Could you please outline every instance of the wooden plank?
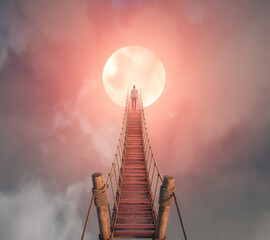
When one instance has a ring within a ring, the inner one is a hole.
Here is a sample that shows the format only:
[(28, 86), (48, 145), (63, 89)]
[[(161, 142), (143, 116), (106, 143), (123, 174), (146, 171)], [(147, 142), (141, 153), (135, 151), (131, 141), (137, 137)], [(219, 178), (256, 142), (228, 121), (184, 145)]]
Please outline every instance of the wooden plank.
[(120, 204), (119, 209), (125, 211), (123, 210), (128, 211), (136, 211), (147, 210), (151, 210), (151, 206), (150, 204), (148, 205), (142, 205), (136, 204), (138, 205), (133, 204), (135, 205), (121, 205)]
[(137, 211), (128, 211), (130, 212), (124, 211), (119, 211), (118, 215), (121, 216), (125, 215), (129, 216), (134, 215), (139, 215), (148, 216), (152, 216), (152, 211), (150, 210), (145, 211), (139, 210)]
[(122, 217), (118, 216), (120, 217), (117, 217), (117, 219), (116, 223), (119, 224), (153, 224), (154, 222), (153, 223), (153, 218), (151, 217)]
[(154, 231), (144, 232), (121, 232), (117, 231), (114, 233), (114, 237), (121, 238), (151, 238), (151, 240), (154, 233)]
[(150, 225), (143, 224), (145, 225), (117, 225), (115, 229), (116, 230), (155, 230), (155, 226), (152, 224), (148, 224)]

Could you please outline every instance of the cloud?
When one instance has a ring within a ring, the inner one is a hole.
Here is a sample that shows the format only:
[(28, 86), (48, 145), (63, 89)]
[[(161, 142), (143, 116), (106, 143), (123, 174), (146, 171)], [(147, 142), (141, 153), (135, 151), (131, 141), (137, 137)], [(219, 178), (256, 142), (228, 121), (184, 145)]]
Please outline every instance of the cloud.
[(40, 239), (38, 240), (53, 239), (68, 240), (80, 238), (82, 230), (83, 223), (78, 213), (79, 202), (83, 192), (86, 192), (87, 186), (86, 182), (70, 185), (65, 192), (53, 193), (38, 180), (34, 182), (28, 182), (21, 185), (19, 191), (11, 194), (5, 194), (0, 191), (0, 207), (1, 239), (18, 239), (25, 240), (31, 238)]
[(0, 25), (0, 71), (7, 59), (9, 52), (13, 51), (17, 54), (22, 54), (26, 47), (27, 46), (30, 35), (33, 30), (28, 24), (19, 17), (17, 15), (15, 11), (13, 1), (5, 1), (1, 4), (0, 13), (0, 20), (1, 18)]
[(199, 3), (200, 2), (190, 0), (186, 0), (185, 2), (184, 0), (184, 5), (186, 9), (186, 13), (187, 15), (191, 20), (193, 22), (198, 24), (203, 22), (205, 14), (206, 14), (206, 7)]
[(266, 214), (265, 212), (259, 221), (257, 225), (257, 230), (254, 237), (255, 240), (263, 240), (268, 238), (270, 234), (270, 214), (268, 211)]
[[(120, 124), (109, 120), (101, 121), (100, 122), (99, 126), (93, 126), (93, 123), (91, 123), (91, 112), (89, 109), (89, 102), (93, 101), (93, 93), (97, 87), (96, 84), (96, 80), (86, 78), (82, 87), (79, 91), (78, 94), (73, 102), (65, 102), (58, 106), (55, 114), (54, 121), (54, 131), (59, 134), (59, 130), (66, 128), (71, 126), (74, 121), (78, 121), (80, 129), (84, 135), (91, 139), (91, 148), (94, 148), (100, 156), (102, 160), (102, 163), (106, 166), (110, 165), (113, 156), (116, 149), (116, 145), (115, 145), (117, 137), (119, 136)], [(90, 148), (88, 151), (81, 154), (85, 155), (90, 154)], [(63, 141), (65, 141), (65, 135), (58, 135), (63, 137)]]

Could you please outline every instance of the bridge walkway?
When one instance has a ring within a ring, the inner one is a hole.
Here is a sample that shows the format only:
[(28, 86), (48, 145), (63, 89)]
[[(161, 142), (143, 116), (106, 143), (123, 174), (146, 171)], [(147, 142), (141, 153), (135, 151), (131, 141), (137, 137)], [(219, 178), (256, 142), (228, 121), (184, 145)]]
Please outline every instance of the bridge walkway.
[(116, 222), (114, 232), (114, 238), (152, 238), (155, 228), (150, 197), (150, 193), (148, 177), (146, 169), (145, 156), (144, 157), (143, 142), (140, 107), (137, 107), (136, 111), (132, 110), (130, 105), (128, 111), (127, 122), (126, 147), (122, 172), (122, 182), (119, 197), (120, 195), (119, 204), (119, 210), (116, 218)]

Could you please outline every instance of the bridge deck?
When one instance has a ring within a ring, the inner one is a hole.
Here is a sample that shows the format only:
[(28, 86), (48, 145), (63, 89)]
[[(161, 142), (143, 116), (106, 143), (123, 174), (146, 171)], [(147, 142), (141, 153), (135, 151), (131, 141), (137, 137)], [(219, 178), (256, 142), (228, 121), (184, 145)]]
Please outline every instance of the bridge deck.
[(126, 146), (125, 159), (123, 171), (123, 180), (121, 190), (120, 189), (119, 211), (117, 215), (114, 233), (114, 238), (152, 238), (155, 229), (150, 200), (150, 194), (147, 175), (146, 171), (144, 154), (143, 149), (143, 144), (141, 124), (141, 117), (140, 108), (133, 112), (129, 107), (128, 114), (127, 125)]

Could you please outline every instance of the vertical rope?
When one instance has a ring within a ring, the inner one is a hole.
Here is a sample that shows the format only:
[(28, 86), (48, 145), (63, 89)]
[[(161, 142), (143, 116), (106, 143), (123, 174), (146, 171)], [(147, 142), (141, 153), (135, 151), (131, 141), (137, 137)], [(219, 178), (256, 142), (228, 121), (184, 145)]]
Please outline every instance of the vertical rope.
[(95, 195), (93, 193), (92, 196), (89, 207), (86, 219), (83, 230), (81, 240), (84, 240), (85, 235), (87, 228), (89, 220), (89, 219), (91, 212), (94, 200)]

